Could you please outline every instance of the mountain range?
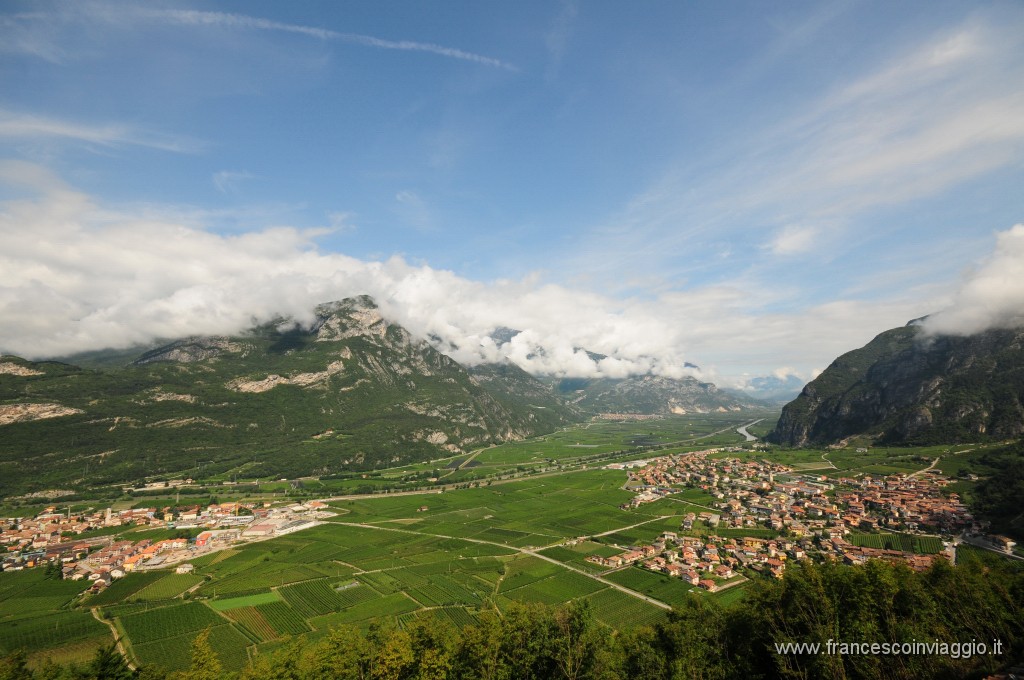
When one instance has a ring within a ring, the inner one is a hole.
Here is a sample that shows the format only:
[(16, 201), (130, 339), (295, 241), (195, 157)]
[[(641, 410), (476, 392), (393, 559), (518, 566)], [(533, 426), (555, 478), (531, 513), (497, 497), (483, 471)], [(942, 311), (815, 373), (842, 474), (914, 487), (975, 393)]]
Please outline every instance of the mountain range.
[(558, 393), (583, 410), (592, 413), (639, 415), (681, 415), (689, 413), (725, 412), (764, 407), (764, 402), (720, 390), (713, 383), (704, 382), (692, 377), (672, 378), (661, 376), (645, 375), (619, 379), (604, 378), (588, 379), (557, 379), (552, 382)]
[(364, 296), (318, 306), (314, 324), (304, 327), (284, 318), (235, 336), (182, 338), (142, 352), (100, 352), (57, 361), (32, 362), (10, 356), (0, 357), (0, 496), (57, 488), (126, 483), (168, 475), (299, 476), (366, 470), (455, 455), (479, 447), (547, 433), (598, 412), (637, 414), (735, 410), (750, 405), (693, 378), (673, 379), (649, 376), (575, 383), (548, 377), (541, 381), (509, 361), (465, 367), (384, 317), (373, 300)]

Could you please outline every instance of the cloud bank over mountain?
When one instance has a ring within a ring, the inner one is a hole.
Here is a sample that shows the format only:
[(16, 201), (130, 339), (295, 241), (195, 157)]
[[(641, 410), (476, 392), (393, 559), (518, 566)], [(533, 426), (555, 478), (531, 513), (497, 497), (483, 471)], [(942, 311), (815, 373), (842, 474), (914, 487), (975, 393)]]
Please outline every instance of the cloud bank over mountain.
[[(782, 4), (667, 3), (629, 16), (599, 3), (409, 4), (399, 11), (352, 12), (344, 3), (144, 6), (122, 0), (38, 1), (0, 9), (0, 58), (8, 80), (0, 115), (0, 158), (19, 159), (0, 165), (0, 351), (40, 357), (196, 334), (229, 333), (285, 315), (308, 323), (315, 304), (359, 294), (373, 295), (389, 316), (466, 364), (508, 357), (531, 372), (579, 376), (695, 373), (710, 381), (756, 394), (805, 382), (838, 356), (886, 329), (943, 309), (930, 323), (960, 332), (1012, 320), (1018, 305), (1015, 235), (993, 233), (1022, 221), (1020, 193), (1024, 172), (1024, 5), (834, 4), (809, 10)], [(491, 336), (499, 326), (523, 331), (499, 347)]]
[(985, 261), (965, 275), (961, 286), (955, 295), (951, 306), (931, 316), (923, 322), (924, 328), (931, 333), (942, 334), (968, 335), (992, 328), (1018, 327), (1024, 324), (1024, 224), (1018, 224), (1008, 230), (998, 234), (995, 250)]
[[(277, 227), (235, 235), (218, 235), (189, 224), (141, 212), (131, 213), (106, 209), (37, 166), (7, 162), (0, 167), (2, 179), (15, 180), (41, 194), (4, 202), (0, 222), (5, 244), (0, 257), (0, 350), (36, 358), (109, 347), (123, 347), (187, 335), (232, 333), (286, 315), (305, 325), (313, 321), (313, 309), (317, 303), (362, 294), (372, 294), (387, 315), (420, 336), (440, 338), (453, 358), (469, 364), (509, 357), (533, 372), (617, 376), (649, 371), (676, 376), (684, 374), (681, 338), (670, 321), (597, 295), (581, 293), (530, 279), (481, 283), (397, 257), (378, 262), (358, 260), (341, 254), (318, 252), (314, 239), (324, 231)], [(513, 325), (524, 330), (501, 350), (488, 335), (501, 325)], [(610, 354), (598, 364), (589, 359), (580, 345)]]
[[(509, 358), (530, 372), (583, 377), (616, 377), (648, 373), (673, 377), (696, 375), (725, 384), (742, 384), (745, 379), (732, 371), (755, 375), (793, 364), (788, 359), (795, 337), (817, 339), (823, 348), (819, 363), (835, 353), (832, 327), (848, 326), (865, 313), (865, 302), (832, 302), (797, 316), (751, 312), (751, 295), (738, 287), (721, 286), (665, 293), (654, 299), (620, 299), (545, 282), (539, 273), (516, 280), (476, 281), (395, 256), (379, 262), (319, 251), (315, 240), (327, 231), (274, 227), (237, 234), (218, 234), (203, 228), (203, 214), (152, 207), (115, 208), (102, 205), (43, 168), (23, 162), (0, 163), (0, 180), (14, 196), (0, 204), (0, 231), (5, 237), (0, 259), (0, 351), (35, 358), (58, 356), (85, 350), (125, 347), (196, 334), (228, 334), (284, 316), (310, 324), (317, 303), (362, 294), (372, 295), (387, 315), (419, 336), (434, 338), (451, 357), (468, 364)], [(909, 310), (900, 301), (874, 310), (884, 318), (904, 319)], [(522, 331), (500, 347), (490, 335), (501, 326)], [(785, 371), (810, 374), (817, 364)], [(607, 356), (595, 362), (583, 349)]]

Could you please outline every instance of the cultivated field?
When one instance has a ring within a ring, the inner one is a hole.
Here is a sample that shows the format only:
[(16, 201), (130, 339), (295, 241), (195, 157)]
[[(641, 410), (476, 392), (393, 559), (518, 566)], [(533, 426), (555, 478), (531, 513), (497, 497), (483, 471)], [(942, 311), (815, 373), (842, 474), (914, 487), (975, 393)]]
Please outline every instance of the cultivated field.
[[(47, 658), (86, 658), (96, 647), (114, 640), (108, 623), (113, 625), (135, 660), (177, 668), (187, 665), (189, 644), (200, 631), (209, 628), (211, 643), (227, 669), (237, 669), (256, 652), (273, 650), (294, 636), (318, 637), (335, 625), (350, 624), (365, 628), (384, 617), (403, 625), (425, 617), (454, 627), (472, 623), (484, 609), (504, 610), (518, 602), (558, 603), (579, 599), (591, 603), (596, 618), (617, 628), (656, 621), (695, 590), (680, 581), (634, 567), (610, 572), (585, 561), (589, 555), (610, 556), (625, 548), (649, 542), (666, 530), (680, 533), (682, 515), (707, 511), (715, 499), (695, 488), (630, 511), (619, 507), (631, 498), (625, 471), (602, 469), (612, 459), (646, 457), (722, 444), (738, 445), (743, 439), (734, 429), (752, 419), (733, 414), (626, 423), (598, 422), (538, 439), (479, 451), (472, 460), (410, 466), (380, 473), (379, 479), (394, 479), (439, 468), (454, 481), (480, 478), (465, 488), (412, 495), (379, 495), (331, 501), (336, 516), (317, 527), (276, 539), (243, 545), (195, 559), (195, 574), (178, 575), (165, 571), (131, 573), (97, 595), (84, 595), (88, 582), (66, 582), (47, 577), (42, 569), (0, 575), (0, 654), (21, 647), (32, 650), (33, 664)], [(978, 452), (936, 449), (873, 449), (857, 451), (750, 451), (734, 455), (773, 459), (804, 470), (835, 477), (922, 470), (938, 455), (951, 470)], [(853, 537), (861, 544), (934, 553), (937, 538), (890, 534)], [(715, 530), (719, 535), (776, 536), (766, 528)], [(743, 585), (710, 596), (727, 603), (743, 596)], [(487, 473), (534, 471), (518, 479), (486, 479)], [(689, 534), (700, 536), (714, 531), (697, 520)], [(658, 451), (635, 449), (654, 444), (668, 447)]]

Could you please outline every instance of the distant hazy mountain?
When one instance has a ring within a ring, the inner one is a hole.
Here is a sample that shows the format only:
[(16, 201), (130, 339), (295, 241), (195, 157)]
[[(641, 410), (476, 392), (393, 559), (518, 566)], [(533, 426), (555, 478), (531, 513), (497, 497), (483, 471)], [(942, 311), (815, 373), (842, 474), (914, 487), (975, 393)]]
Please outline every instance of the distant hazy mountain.
[(805, 387), (797, 399), (786, 406), (770, 440), (792, 446), (833, 443), (853, 435), (871, 435), (892, 443), (932, 443), (1011, 438), (1024, 434), (1024, 329), (992, 330), (969, 336), (927, 336), (915, 321), (906, 326), (883, 332), (864, 347), (840, 356), (823, 373)]
[(792, 375), (788, 375), (784, 379), (773, 376), (766, 376), (754, 378), (748, 381), (747, 386), (743, 389), (732, 389), (724, 388), (725, 391), (740, 398), (754, 399), (778, 404), (787, 403), (799, 395), (805, 383), (802, 379)]
[[(584, 412), (592, 414), (608, 413), (664, 415), (719, 411), (730, 411), (766, 405), (746, 396), (726, 393), (710, 383), (702, 382), (693, 377), (673, 378), (649, 375), (638, 375), (625, 378), (600, 378), (541, 376), (541, 380)], [(489, 335), (499, 347), (512, 341), (521, 331), (501, 326)], [(576, 346), (575, 351), (584, 353), (596, 365), (608, 356)], [(544, 347), (535, 346), (528, 356), (545, 356), (547, 352)], [(684, 368), (699, 369), (695, 364), (685, 361)]]
[(735, 411), (762, 406), (754, 400), (735, 396), (718, 389), (715, 385), (689, 377), (677, 379), (651, 375), (617, 379), (564, 379), (558, 382), (558, 390), (580, 408), (591, 413), (658, 414), (662, 415)]
[(579, 412), (514, 365), (479, 367), (472, 372), (382, 317), (371, 298), (361, 297), (319, 306), (315, 326), (305, 330), (283, 320), (234, 337), (187, 337), (140, 354), (128, 366), (123, 352), (91, 357), (103, 369), (86, 369), (64, 363), (23, 361), (9, 356), (0, 359), (0, 494), (92, 482), (122, 482), (158, 474), (230, 472), (245, 476), (268, 475), (295, 476), (380, 467), (456, 453), (485, 444), (526, 438), (580, 419)]

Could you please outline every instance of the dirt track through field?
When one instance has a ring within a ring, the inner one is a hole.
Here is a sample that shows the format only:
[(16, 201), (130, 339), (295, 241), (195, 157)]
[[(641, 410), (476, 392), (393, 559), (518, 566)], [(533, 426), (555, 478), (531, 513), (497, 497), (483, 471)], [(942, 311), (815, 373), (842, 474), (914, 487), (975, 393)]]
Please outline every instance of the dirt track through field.
[(387, 527), (364, 523), (357, 523), (335, 522), (334, 524), (345, 526), (354, 526), (369, 529), (464, 541), (473, 543), (490, 545), (517, 551), (522, 554), (538, 558), (585, 576), (633, 597), (647, 602), (662, 609), (671, 610), (671, 606), (666, 603), (633, 590), (583, 570), (541, 554), (531, 549), (517, 547), (492, 541), (464, 537), (460, 537)]

